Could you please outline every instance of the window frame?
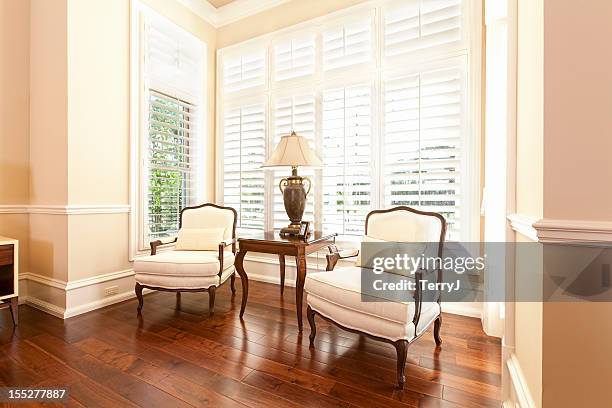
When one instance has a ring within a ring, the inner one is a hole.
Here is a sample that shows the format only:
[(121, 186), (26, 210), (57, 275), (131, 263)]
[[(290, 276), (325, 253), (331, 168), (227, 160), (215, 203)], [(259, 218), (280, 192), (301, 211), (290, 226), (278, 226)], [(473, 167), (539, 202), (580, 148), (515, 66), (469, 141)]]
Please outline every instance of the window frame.
[[(223, 106), (229, 101), (256, 95), (252, 90), (225, 95), (222, 82), (224, 58), (258, 46), (266, 50), (266, 74), (264, 89), (257, 94), (267, 99), (269, 107), (273, 106), (274, 99), (282, 95), (288, 96), (295, 95), (298, 90), (314, 93), (316, 106), (316, 125), (317, 153), (321, 154), (321, 128), (322, 92), (331, 87), (358, 85), (368, 81), (372, 87), (372, 190), (371, 203), (372, 209), (379, 208), (385, 203), (382, 165), (383, 161), (381, 143), (384, 126), (384, 105), (381, 100), (385, 78), (398, 71), (403, 75), (442, 60), (459, 57), (466, 57), (466, 97), (469, 102), (465, 106), (465, 130), (462, 140), (466, 159), (462, 161), (461, 175), (467, 180), (463, 195), (461, 241), (474, 241), (480, 239), (481, 164), (482, 102), (482, 39), (483, 7), (482, 0), (466, 0), (462, 3), (464, 31), (459, 45), (448, 46), (451, 51), (437, 54), (434, 58), (428, 52), (389, 57), (384, 57), (384, 13), (399, 4), (399, 0), (372, 0), (347, 8), (217, 50), (217, 122), (216, 141), (217, 151), (215, 187), (217, 200), (223, 202), (223, 180), (221, 176), (223, 167)], [(375, 57), (375, 66), (356, 69), (337, 68), (323, 75), (322, 33), (325, 29), (338, 23), (358, 20), (365, 15), (370, 15), (372, 19), (372, 53)], [(274, 80), (274, 48), (278, 43), (315, 33), (315, 75), (289, 79), (278, 82)], [(273, 202), (270, 196), (273, 185), (273, 172), (265, 172), (265, 230), (273, 230)], [(269, 108), (267, 113), (266, 139), (266, 151), (268, 156), (274, 148), (273, 109)], [(315, 219), (317, 230), (321, 225), (322, 200), (318, 199), (315, 205)], [(397, 62), (391, 67), (387, 66), (389, 60), (410, 62), (411, 68), (396, 70)], [(322, 185), (321, 170), (316, 170), (315, 187)], [(355, 242), (355, 236), (339, 236), (339, 241)], [(346, 77), (347, 70), (357, 74)]]
[[(149, 145), (149, 95), (151, 91), (161, 93), (193, 105), (195, 112), (192, 128), (194, 148), (197, 152), (197, 159), (193, 162), (194, 174), (200, 174), (193, 182), (195, 188), (192, 202), (200, 202), (205, 194), (205, 178), (202, 174), (205, 170), (206, 150), (205, 142), (206, 122), (206, 103), (205, 94), (207, 67), (207, 44), (169, 18), (155, 11), (138, 0), (131, 0), (130, 29), (130, 172), (129, 195), (130, 199), (128, 260), (133, 261), (136, 257), (149, 254), (149, 244), (147, 231), (149, 170), (147, 156)], [(149, 19), (157, 19), (177, 30), (181, 36), (187, 36), (197, 44), (199, 57), (198, 76), (195, 85), (189, 89), (178, 82), (169, 81), (155, 75), (148, 75), (146, 65), (146, 24)]]

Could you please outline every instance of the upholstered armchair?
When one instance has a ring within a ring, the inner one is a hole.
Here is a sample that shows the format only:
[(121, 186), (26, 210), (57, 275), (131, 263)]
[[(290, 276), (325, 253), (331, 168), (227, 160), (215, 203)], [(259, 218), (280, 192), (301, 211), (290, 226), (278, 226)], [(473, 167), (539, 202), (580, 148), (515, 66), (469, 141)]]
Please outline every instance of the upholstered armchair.
[[(235, 274), (234, 261), (236, 250), (236, 230), (237, 214), (235, 209), (208, 203), (194, 207), (185, 207), (180, 214), (178, 237), (165, 243), (160, 240), (150, 242), (151, 252), (150, 256), (139, 258), (134, 262), (135, 277), (136, 281), (135, 290), (139, 303), (137, 313), (141, 313), (143, 306), (143, 288), (155, 290), (176, 292), (178, 298), (182, 292), (198, 292), (207, 291), (209, 295), (209, 312), (211, 316), (214, 312), (215, 290), (230, 278), (232, 293), (235, 293)], [(171, 244), (175, 244), (173, 250), (157, 251)]]
[[(327, 271), (307, 274), (305, 285), (307, 296), (307, 316), (311, 327), (310, 346), (314, 347), (316, 333), (315, 316), (318, 315), (346, 330), (369, 336), (377, 340), (393, 344), (397, 354), (397, 379), (399, 388), (403, 388), (405, 383), (404, 373), (408, 346), (425, 332), (430, 325), (434, 325), (434, 337), (438, 347), (441, 343), (440, 332), (441, 322), (440, 297), (438, 292), (437, 298), (424, 301), (420, 288), (419, 281), (423, 276), (424, 270), (416, 272), (414, 278), (417, 284), (411, 301), (384, 300), (363, 302), (361, 287), (361, 266), (359, 260), (356, 265), (334, 268), (339, 260), (357, 255), (356, 251), (347, 251), (339, 252), (333, 247), (327, 257)], [(437, 256), (441, 258), (446, 229), (446, 222), (443, 216), (437, 213), (419, 211), (409, 207), (401, 206), (385, 210), (376, 210), (369, 213), (366, 218), (364, 242), (392, 242), (437, 243)], [(428, 273), (437, 274), (437, 281), (442, 282), (442, 271), (438, 269)], [(383, 272), (381, 278), (385, 279), (384, 275), (392, 272)]]

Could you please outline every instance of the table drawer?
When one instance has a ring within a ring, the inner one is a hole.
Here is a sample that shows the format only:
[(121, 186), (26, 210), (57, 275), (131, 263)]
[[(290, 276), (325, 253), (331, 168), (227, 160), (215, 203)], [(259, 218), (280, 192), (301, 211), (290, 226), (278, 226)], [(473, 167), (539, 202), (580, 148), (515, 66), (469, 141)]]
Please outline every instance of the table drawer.
[(0, 265), (10, 265), (14, 263), (14, 246), (15, 245), (12, 244), (8, 245), (0, 245)]

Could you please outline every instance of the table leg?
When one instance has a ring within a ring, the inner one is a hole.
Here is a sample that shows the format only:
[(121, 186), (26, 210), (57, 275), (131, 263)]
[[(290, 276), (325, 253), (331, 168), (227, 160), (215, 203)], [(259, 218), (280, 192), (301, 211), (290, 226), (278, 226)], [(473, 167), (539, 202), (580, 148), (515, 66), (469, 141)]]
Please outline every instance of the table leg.
[(303, 293), (306, 274), (306, 258), (304, 253), (299, 253), (296, 257), (296, 264), (297, 270), (296, 275), (296, 307), (298, 323), (299, 332), (302, 332), (303, 327), (302, 318), (302, 313)]
[(18, 297), (12, 297), (10, 301), (10, 308), (14, 326), (18, 326)]
[(281, 296), (284, 292), (285, 274), (285, 256), (282, 254), (279, 255), (280, 275)]
[(242, 289), (242, 300), (241, 304), (240, 317), (242, 317), (244, 313), (246, 306), (248, 295), (248, 278), (243, 266), (243, 261), (247, 251), (240, 250), (237, 255), (235, 261), (235, 267), (241, 279)]

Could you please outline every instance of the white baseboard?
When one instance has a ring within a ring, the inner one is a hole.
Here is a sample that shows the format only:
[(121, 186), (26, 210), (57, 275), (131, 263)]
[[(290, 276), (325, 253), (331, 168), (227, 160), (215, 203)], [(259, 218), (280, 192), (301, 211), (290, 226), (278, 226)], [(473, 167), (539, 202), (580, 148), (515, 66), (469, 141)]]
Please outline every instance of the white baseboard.
[(536, 406), (528, 387), (518, 360), (515, 354), (512, 354), (506, 362), (510, 377), (512, 388), (512, 393), (516, 400), (512, 402), (508, 401), (503, 403), (505, 407), (508, 402), (510, 407), (531, 408), (535, 408)]
[[(134, 272), (130, 269), (79, 280), (68, 282), (43, 276), (30, 272), (20, 274), (20, 303), (28, 304), (51, 315), (65, 319), (130, 299), (135, 297), (134, 286)], [(105, 290), (109, 287), (116, 287), (116, 294), (105, 296)], [(151, 292), (145, 289), (144, 293)]]

